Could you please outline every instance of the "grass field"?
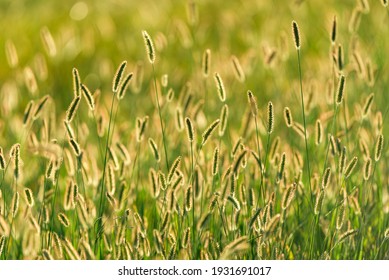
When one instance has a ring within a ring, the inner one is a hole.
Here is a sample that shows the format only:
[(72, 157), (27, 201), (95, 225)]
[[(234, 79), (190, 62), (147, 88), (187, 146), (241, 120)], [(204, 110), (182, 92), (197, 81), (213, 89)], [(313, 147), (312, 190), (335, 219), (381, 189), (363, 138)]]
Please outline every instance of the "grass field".
[(389, 259), (389, 166), (387, 113), (389, 109), (388, 0), (274, 1), (149, 1), (48, 1), (2, 0), (0, 4), (0, 62), (0, 259), (305, 259)]

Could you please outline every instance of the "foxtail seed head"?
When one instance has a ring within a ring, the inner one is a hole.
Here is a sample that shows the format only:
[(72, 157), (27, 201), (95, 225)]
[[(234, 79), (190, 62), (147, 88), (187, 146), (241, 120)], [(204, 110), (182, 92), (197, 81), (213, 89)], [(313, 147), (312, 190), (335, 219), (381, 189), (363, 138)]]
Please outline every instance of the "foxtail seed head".
[(91, 111), (94, 111), (95, 107), (95, 102), (92, 94), (88, 88), (83, 84), (81, 86), (83, 94)]
[(17, 180), (19, 178), (20, 174), (21, 159), (20, 158), (20, 144), (18, 143), (16, 144), (14, 144), (11, 148), (10, 154), (13, 164), (14, 172), (14, 176)]
[(291, 112), (289, 107), (285, 107), (284, 110), (284, 116), (285, 122), (287, 126), (288, 128), (289, 126), (289, 128), (293, 126), (293, 120)]
[(191, 118), (186, 117), (185, 120), (187, 131), (188, 139), (191, 144), (194, 140), (194, 130), (193, 125), (190, 119)]
[(5, 247), (6, 239), (5, 235), (2, 235), (0, 238), (0, 255), (1, 257), (4, 247)]
[(267, 130), (268, 134), (271, 134), (273, 130), (274, 124), (274, 116), (273, 105), (271, 101), (268, 104), (267, 112), (268, 114), (268, 123)]
[(211, 124), (205, 131), (202, 136), (202, 141), (201, 146), (204, 146), (207, 141), (211, 135), (212, 133), (219, 124), (220, 122), (220, 120), (218, 119), (216, 120), (212, 123)]
[(325, 171), (324, 174), (322, 181), (322, 189), (323, 189), (327, 188), (328, 184), (329, 184), (331, 172), (331, 168), (328, 167)]
[(154, 157), (157, 162), (160, 162), (160, 156), (157, 145), (153, 139), (151, 138), (148, 139), (148, 140), (151, 151), (152, 150)]
[(367, 98), (365, 103), (364, 105), (363, 112), (362, 116), (365, 117), (367, 116), (370, 110), (374, 97), (374, 93), (371, 93)]
[(118, 88), (121, 82), (125, 69), (127, 65), (127, 61), (123, 61), (119, 66), (114, 76), (114, 78), (112, 84), (112, 90), (115, 94), (118, 90)]
[(339, 230), (342, 228), (344, 222), (345, 216), (345, 203), (343, 202), (339, 207), (338, 209), (336, 221), (336, 229)]
[(323, 203), (325, 192), (324, 188), (323, 190), (322, 188), (318, 194), (317, 193), (316, 201), (315, 205), (314, 210), (315, 215), (318, 215), (321, 211), (321, 210)]
[(0, 146), (0, 170), (4, 170), (6, 166), (5, 159), (3, 154), (3, 150)]
[(345, 76), (341, 74), (338, 86), (338, 89), (336, 99), (336, 104), (339, 106), (341, 103), (343, 99), (345, 86)]
[(42, 42), (45, 49), (45, 50), (50, 57), (54, 57), (55, 56), (57, 52), (56, 45), (53, 38), (51, 33), (47, 27), (46, 26), (42, 28), (40, 33)]
[(297, 189), (297, 185), (295, 182), (294, 184), (287, 188), (282, 199), (282, 209), (284, 210), (288, 208), (295, 195), (296, 189)]
[(222, 102), (225, 102), (226, 98), (226, 94), (223, 81), (222, 80), (219, 74), (220, 73), (215, 73), (214, 75), (216, 86), (218, 91), (219, 97)]
[(227, 122), (229, 113), (228, 105), (226, 104), (225, 104), (224, 105), (221, 112), (220, 119), (221, 120), (219, 128), (219, 136), (223, 136), (225, 132), (227, 126)]
[(80, 96), (81, 94), (81, 82), (78, 70), (75, 68), (74, 67), (72, 71), (73, 77), (73, 85), (74, 97)]
[(190, 238), (191, 228), (189, 227), (188, 226), (184, 232), (182, 240), (182, 246), (183, 248), (187, 248), (189, 245)]
[(228, 201), (231, 202), (236, 211), (240, 211), (240, 204), (236, 197), (232, 195), (229, 195), (227, 198)]
[(33, 110), (32, 110), (34, 103), (34, 102), (32, 99), (27, 105), (24, 112), (23, 119), (23, 125), (26, 125), (27, 123), (31, 118), (31, 114)]
[(316, 145), (319, 145), (322, 141), (322, 125), (320, 120), (317, 120), (316, 123)]
[(192, 207), (193, 193), (193, 189), (192, 185), (189, 185), (185, 192), (185, 211), (188, 212), (190, 211)]
[(213, 158), (212, 171), (212, 175), (214, 176), (218, 173), (219, 161), (219, 149), (217, 146), (214, 151)]
[(24, 194), (26, 202), (28, 206), (29, 207), (31, 208), (34, 204), (34, 199), (33, 194), (31, 190), (32, 189), (26, 188), (24, 190)]
[(160, 190), (161, 188), (164, 192), (167, 188), (167, 184), (166, 177), (160, 170), (158, 173), (158, 177), (160, 185)]
[(44, 95), (39, 101), (35, 107), (35, 111), (33, 117), (34, 121), (36, 119), (38, 119), (50, 98), (50, 96), (48, 95)]
[(81, 151), (80, 147), (78, 143), (75, 139), (69, 139), (69, 143), (72, 148), (73, 151), (76, 156), (80, 156), (81, 155)]
[(347, 178), (350, 177), (350, 176), (352, 173), (357, 164), (358, 160), (358, 157), (354, 157), (350, 162), (346, 168), (344, 175), (346, 179)]
[(15, 192), (12, 199), (11, 208), (11, 214), (14, 219), (17, 214), (19, 207), (19, 193), (17, 192)]
[(153, 43), (151, 39), (151, 38), (147, 32), (148, 31), (143, 30), (142, 33), (144, 40), (145, 46), (149, 61), (152, 64), (154, 64), (155, 60), (155, 52)]
[(168, 86), (169, 78), (168, 74), (163, 74), (165, 75), (162, 75), (161, 79), (161, 83), (162, 87), (166, 88)]
[(371, 172), (371, 166), (372, 160), (369, 158), (367, 158), (364, 165), (364, 179), (365, 181), (369, 180)]
[(375, 148), (375, 161), (377, 162), (380, 158), (382, 153), (384, 142), (384, 138), (382, 134), (378, 136), (377, 142)]
[(251, 112), (254, 117), (258, 115), (258, 108), (257, 103), (255, 97), (251, 91), (249, 90), (247, 93), (248, 97), (249, 105), (250, 103)]
[(292, 29), (294, 41), (296, 49), (299, 50), (300, 48), (300, 37), (299, 28), (297, 22), (293, 20), (292, 23)]
[(332, 155), (335, 155), (337, 152), (337, 147), (335, 141), (335, 137), (334, 139), (333, 135), (330, 135), (329, 139), (331, 150)]
[(337, 21), (336, 14), (333, 19), (333, 21), (331, 33), (331, 41), (332, 45), (334, 45), (336, 40), (337, 30)]
[(341, 44), (339, 44), (338, 49), (337, 56), (337, 60), (338, 70), (341, 71), (343, 70), (343, 59), (344, 61), (343, 54), (343, 49)]
[(346, 160), (346, 147), (344, 146), (341, 152), (339, 162), (339, 172), (342, 174), (344, 171)]
[(119, 90), (117, 96), (118, 100), (119, 100), (123, 99), (127, 90), (129, 84), (132, 79), (133, 75), (133, 73), (129, 73), (125, 78), (121, 84), (120, 83)]
[(231, 59), (231, 61), (233, 69), (235, 76), (239, 82), (243, 83), (245, 80), (245, 74), (237, 57), (236, 56), (232, 56)]
[(181, 156), (178, 156), (174, 162), (173, 163), (168, 174), (168, 178), (167, 179), (168, 183), (172, 183), (171, 182), (181, 162)]
[(278, 180), (281, 180), (282, 179), (285, 167), (286, 159), (286, 155), (284, 152), (281, 156), (281, 158), (278, 169)]
[(345, 232), (341, 235), (340, 235), (337, 243), (341, 243), (342, 242), (349, 237), (351, 237), (351, 236), (356, 234), (359, 231), (355, 229), (351, 229)]
[(81, 100), (81, 96), (76, 96), (72, 101), (66, 113), (66, 121), (70, 123), (73, 119), (77, 111)]
[(211, 51), (210, 49), (206, 49), (203, 54), (202, 65), (202, 69), (203, 77), (206, 78), (209, 76), (210, 67), (211, 63)]
[[(19, 61), (17, 51), (14, 44), (11, 40), (7, 40), (5, 46), (6, 55), (7, 61), (8, 63), (11, 68), (15, 68), (18, 64)], [(0, 254), (1, 256), (1, 252)]]
[(67, 216), (63, 213), (59, 213), (57, 217), (60, 222), (64, 227), (68, 227), (70, 226), (70, 222)]

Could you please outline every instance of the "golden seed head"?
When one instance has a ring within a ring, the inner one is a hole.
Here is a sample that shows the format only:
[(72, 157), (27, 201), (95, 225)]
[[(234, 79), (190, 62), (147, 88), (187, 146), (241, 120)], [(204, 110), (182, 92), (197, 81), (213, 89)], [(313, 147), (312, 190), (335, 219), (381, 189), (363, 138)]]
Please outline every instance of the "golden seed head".
[(150, 149), (152, 150), (154, 157), (157, 162), (160, 162), (160, 156), (157, 145), (153, 139), (151, 138), (150, 137), (148, 141), (149, 143)]
[(331, 168), (327, 168), (324, 173), (324, 175), (322, 181), (322, 189), (323, 189), (327, 188), (328, 184), (329, 184), (331, 172)]
[(0, 256), (1, 256), (5, 246), (6, 240), (6, 239), (5, 235), (1, 235), (0, 238)]
[(33, 194), (31, 190), (32, 189), (26, 188), (24, 190), (24, 194), (26, 202), (28, 206), (29, 207), (31, 208), (34, 204), (34, 199)]
[(219, 128), (219, 136), (223, 136), (225, 132), (227, 126), (227, 122), (229, 113), (229, 109), (227, 104), (224, 104), (221, 111), (220, 120), (221, 120)]
[(339, 162), (339, 172), (342, 174), (344, 171), (346, 160), (346, 147), (344, 146), (341, 152)]
[(250, 90), (247, 92), (248, 98), (248, 99), (250, 106), (251, 112), (254, 117), (258, 115), (258, 108), (257, 104), (256, 99), (252, 92)]
[(284, 210), (288, 208), (295, 195), (295, 193), (297, 188), (297, 184), (295, 182), (294, 184), (288, 187), (284, 194), (282, 201), (282, 209)]
[(206, 49), (203, 54), (202, 65), (202, 71), (204, 78), (207, 78), (209, 76), (211, 61), (211, 51), (210, 49)]
[(365, 181), (369, 180), (371, 172), (371, 166), (372, 160), (369, 158), (367, 158), (365, 162), (364, 169), (364, 179)]
[(68, 227), (70, 226), (70, 222), (67, 216), (63, 213), (59, 213), (57, 216), (59, 221), (60, 221), (60, 222), (64, 227)]
[(15, 192), (12, 199), (11, 208), (11, 214), (13, 218), (17, 215), (19, 207), (19, 193), (17, 192)]
[(321, 210), (323, 203), (325, 193), (324, 189), (321, 189), (319, 193), (317, 194), (316, 201), (315, 205), (314, 210), (315, 215), (318, 215), (321, 211)]
[(19, 61), (17, 52), (16, 48), (14, 44), (11, 40), (7, 40), (5, 46), (6, 55), (7, 61), (8, 63), (11, 68), (15, 68), (18, 64)]
[(232, 56), (231, 59), (231, 61), (234, 73), (237, 80), (242, 83), (245, 81), (245, 74), (237, 57), (236, 56)]
[(293, 120), (291, 112), (289, 107), (285, 107), (284, 110), (284, 116), (285, 122), (287, 126), (288, 128), (289, 126), (289, 128), (293, 126)]

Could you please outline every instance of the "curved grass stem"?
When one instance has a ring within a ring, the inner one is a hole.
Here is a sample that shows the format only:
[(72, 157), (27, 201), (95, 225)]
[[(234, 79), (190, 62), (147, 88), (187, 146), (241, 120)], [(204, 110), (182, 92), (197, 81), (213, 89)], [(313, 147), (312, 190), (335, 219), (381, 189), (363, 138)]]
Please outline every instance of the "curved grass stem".
[(310, 196), (310, 202), (312, 210), (313, 208), (312, 193), (311, 176), (310, 165), (310, 161), (307, 136), (306, 122), (305, 107), (303, 90), (302, 83), (302, 75), (300, 53), (300, 49), (297, 49), (298, 61), (299, 76), (300, 84), (300, 88), (301, 104), (303, 121), (304, 129), (304, 137), (305, 143), (306, 157), (308, 173), (309, 190)]

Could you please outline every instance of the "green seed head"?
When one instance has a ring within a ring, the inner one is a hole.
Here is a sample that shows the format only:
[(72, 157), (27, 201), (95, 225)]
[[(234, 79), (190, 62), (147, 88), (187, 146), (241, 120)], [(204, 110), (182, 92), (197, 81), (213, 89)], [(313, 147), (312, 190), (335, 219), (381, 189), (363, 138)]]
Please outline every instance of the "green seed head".
[(145, 46), (149, 61), (152, 64), (154, 64), (155, 60), (155, 52), (153, 43), (151, 39), (151, 38), (147, 32), (147, 31), (143, 30), (142, 33), (144, 40)]
[(299, 28), (297, 22), (293, 20), (292, 23), (292, 27), (293, 37), (296, 49), (299, 50), (300, 48), (300, 37)]
[(382, 153), (384, 142), (384, 138), (382, 134), (380, 136), (379, 134), (377, 141), (375, 149), (375, 161), (377, 162), (380, 158)]
[(274, 116), (273, 105), (271, 101), (268, 104), (267, 112), (268, 114), (268, 123), (267, 130), (268, 134), (271, 134), (273, 130), (274, 126)]
[(345, 76), (341, 74), (338, 86), (338, 89), (336, 99), (336, 104), (339, 106), (342, 102), (344, 94), (345, 84)]

